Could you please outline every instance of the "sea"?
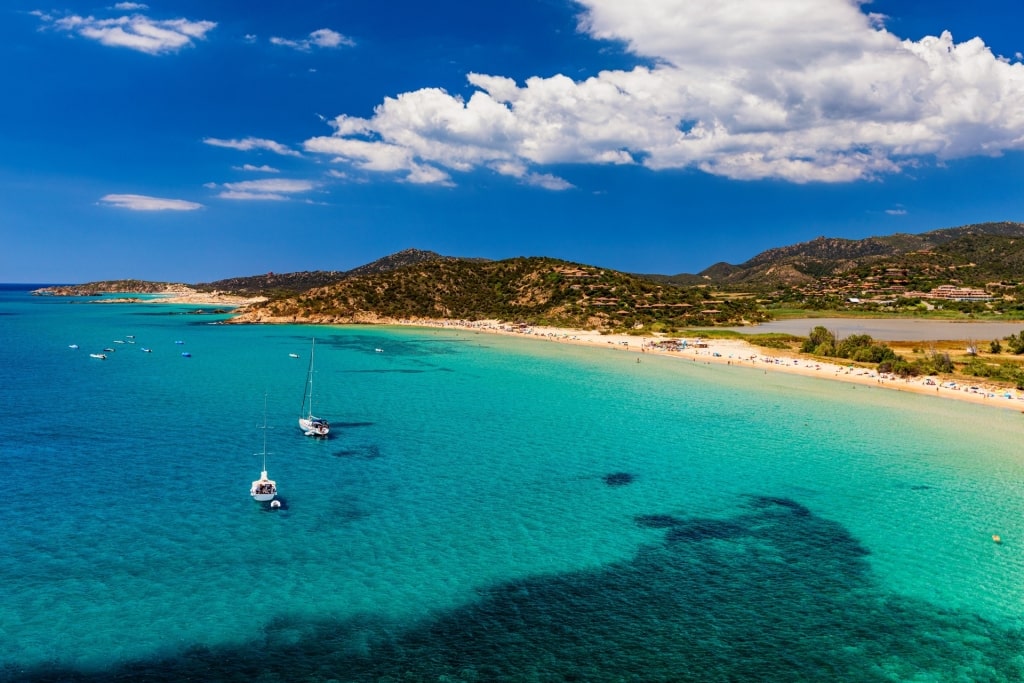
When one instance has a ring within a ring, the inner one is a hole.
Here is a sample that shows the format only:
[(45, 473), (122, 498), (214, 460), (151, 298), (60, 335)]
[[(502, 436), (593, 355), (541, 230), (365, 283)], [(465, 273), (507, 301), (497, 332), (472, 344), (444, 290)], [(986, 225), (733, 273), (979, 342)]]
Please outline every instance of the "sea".
[[(0, 681), (1021, 681), (1024, 677), (1024, 417), (1020, 411), (750, 368), (442, 328), (220, 324), (230, 316), (213, 308), (31, 295), (32, 285), (0, 286)], [(297, 427), (314, 342), (313, 411), (333, 423), (329, 439), (308, 438)], [(248, 489), (263, 467), (263, 454), (282, 506), (253, 502)]]

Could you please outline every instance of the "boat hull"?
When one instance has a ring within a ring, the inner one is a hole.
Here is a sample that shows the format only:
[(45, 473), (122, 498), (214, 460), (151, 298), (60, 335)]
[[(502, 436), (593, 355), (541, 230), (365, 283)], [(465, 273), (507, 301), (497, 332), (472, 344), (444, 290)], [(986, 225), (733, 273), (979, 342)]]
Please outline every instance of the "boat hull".
[(261, 502), (267, 502), (273, 500), (277, 493), (276, 482), (267, 478), (267, 474), (265, 470), (261, 474), (261, 478), (252, 482), (250, 493), (254, 500)]
[(306, 435), (324, 437), (328, 435), (330, 430), (328, 422), (320, 418), (312, 417), (307, 418), (299, 418), (298, 423), (300, 428)]

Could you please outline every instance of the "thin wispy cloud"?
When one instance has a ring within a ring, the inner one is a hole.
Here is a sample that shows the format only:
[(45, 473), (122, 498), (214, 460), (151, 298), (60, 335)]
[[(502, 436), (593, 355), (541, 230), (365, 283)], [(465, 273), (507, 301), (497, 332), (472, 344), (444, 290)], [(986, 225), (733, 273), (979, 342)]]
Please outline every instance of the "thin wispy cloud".
[(324, 28), (313, 31), (305, 38), (297, 40), (288, 39), (274, 36), (269, 39), (272, 44), (307, 52), (315, 48), (334, 48), (355, 46), (355, 42), (350, 38), (331, 29)]
[[(202, 20), (196, 21), (180, 18), (165, 20), (155, 19), (139, 14), (134, 14), (110, 18), (99, 18), (92, 16), (70, 15), (59, 17), (49, 13), (38, 11), (33, 13), (54, 30), (75, 34), (107, 46), (126, 48), (153, 55), (175, 53), (184, 48), (194, 46), (195, 41), (205, 39), (206, 35), (217, 26), (216, 22)], [(145, 5), (134, 3), (122, 3), (113, 7), (121, 12), (145, 9)]]
[(113, 8), (120, 11), (137, 11), (149, 9), (148, 5), (142, 3), (128, 2), (119, 2), (114, 5)]
[(136, 211), (191, 211), (203, 208), (202, 204), (185, 200), (164, 198), (133, 194), (109, 194), (102, 197), (99, 201), (104, 205)]
[(208, 145), (233, 149), (241, 151), (266, 150), (279, 155), (301, 157), (301, 153), (272, 140), (250, 137), (240, 139), (228, 139), (206, 138), (202, 141)]
[(340, 114), (332, 120), (333, 134), (305, 140), (304, 149), (361, 170), (383, 172), (408, 181), (451, 184), (454, 172), (522, 167), (516, 178), (552, 189), (564, 189), (566, 181), (548, 180), (541, 167), (553, 164), (639, 164), (653, 170), (692, 169), (736, 180), (777, 179), (794, 183), (860, 181), (897, 173), (916, 164), (1024, 150), (1024, 65), (994, 54), (979, 37), (957, 42), (949, 32), (916, 40), (902, 39), (885, 28), (886, 17), (861, 11), (861, 3), (844, 0), (732, 0), (698, 12), (688, 0), (580, 0), (579, 31), (598, 41), (613, 41), (652, 65), (604, 72), (580, 81), (565, 75), (535, 76), (520, 82), (502, 75), (469, 73), (467, 96), (430, 87), (386, 97), (368, 118)]
[(297, 195), (312, 191), (319, 186), (312, 181), (293, 179), (262, 179), (256, 180), (217, 184), (209, 184), (206, 186), (212, 189), (222, 188), (217, 197), (224, 199), (238, 200), (281, 201), (290, 199)]
[(251, 164), (245, 164), (241, 166), (231, 167), (236, 170), (248, 172), (271, 173), (280, 173), (280, 170), (267, 165), (256, 166)]
[(886, 210), (885, 213), (889, 215), (896, 216), (900, 216), (907, 215), (907, 210), (902, 208), (891, 208)]

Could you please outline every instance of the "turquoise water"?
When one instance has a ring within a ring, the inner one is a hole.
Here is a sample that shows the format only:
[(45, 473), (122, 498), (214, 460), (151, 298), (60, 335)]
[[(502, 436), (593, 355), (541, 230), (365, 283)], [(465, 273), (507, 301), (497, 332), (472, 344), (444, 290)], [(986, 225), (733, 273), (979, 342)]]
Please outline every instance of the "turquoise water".
[[(1024, 419), (1018, 412), (777, 373), (645, 356), (640, 364), (627, 352), (436, 329), (217, 325), (223, 317), (165, 304), (96, 304), (0, 290), (0, 458), (7, 484), (0, 509), (4, 550), (0, 557), (0, 678), (7, 680), (262, 680), (415, 681), (824, 680), (881, 681), (1020, 680), (1024, 675), (1024, 460), (1020, 448)], [(333, 421), (330, 440), (305, 438), (296, 427), (312, 336), (317, 338), (316, 412)], [(260, 471), (264, 393), (268, 401), (268, 469), (286, 505), (275, 512), (251, 500), (247, 490)], [(88, 357), (104, 347), (117, 348), (105, 362)]]

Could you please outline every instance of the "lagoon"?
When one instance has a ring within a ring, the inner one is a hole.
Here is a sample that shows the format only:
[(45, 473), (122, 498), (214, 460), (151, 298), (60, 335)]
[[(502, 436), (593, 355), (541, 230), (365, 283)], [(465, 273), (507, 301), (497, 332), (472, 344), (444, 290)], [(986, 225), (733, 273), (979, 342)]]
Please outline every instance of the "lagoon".
[(778, 320), (753, 326), (728, 328), (744, 334), (781, 333), (805, 336), (816, 326), (822, 326), (837, 333), (841, 337), (866, 334), (878, 340), (887, 341), (925, 341), (968, 340), (985, 341), (1004, 338), (1012, 334), (1019, 334), (1024, 328), (1024, 321), (1010, 322), (960, 322), (913, 319), (837, 318), (813, 318)]

